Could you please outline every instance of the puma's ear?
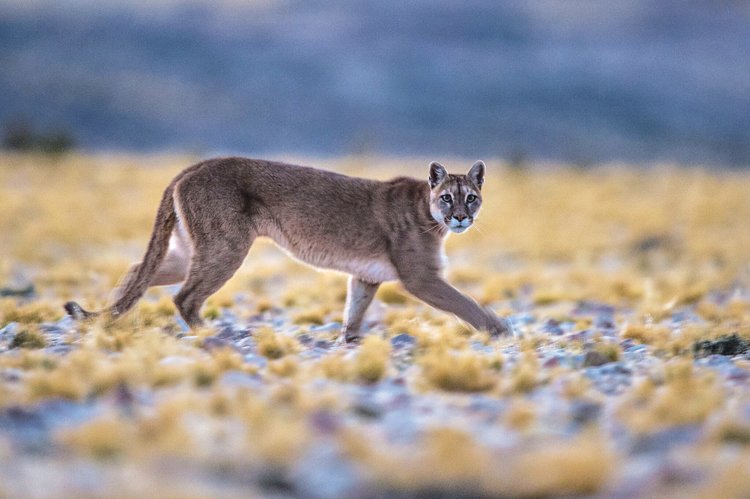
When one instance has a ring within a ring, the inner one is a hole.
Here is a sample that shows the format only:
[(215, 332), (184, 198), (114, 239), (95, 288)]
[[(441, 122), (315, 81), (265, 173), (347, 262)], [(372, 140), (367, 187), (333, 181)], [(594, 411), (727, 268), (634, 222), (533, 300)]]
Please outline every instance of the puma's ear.
[(446, 170), (440, 163), (436, 162), (432, 162), (430, 165), (429, 180), (430, 187), (434, 188), (438, 185), (444, 181), (448, 174)]
[(484, 182), (485, 170), (485, 166), (484, 162), (480, 160), (475, 163), (471, 168), (468, 173), (469, 178), (475, 185), (481, 189)]

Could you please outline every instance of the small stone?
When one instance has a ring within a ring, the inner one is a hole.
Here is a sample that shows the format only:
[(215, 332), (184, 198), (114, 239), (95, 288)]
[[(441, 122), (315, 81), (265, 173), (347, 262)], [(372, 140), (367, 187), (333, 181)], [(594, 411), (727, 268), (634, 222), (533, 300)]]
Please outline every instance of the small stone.
[(716, 355), (731, 356), (740, 355), (750, 350), (750, 343), (741, 338), (736, 334), (723, 336), (715, 340), (704, 340), (695, 342), (693, 346), (693, 351), (695, 358), (699, 358), (714, 354)]
[(627, 366), (621, 362), (615, 361), (610, 361), (610, 362), (602, 366), (601, 369), (602, 374), (613, 375), (628, 375), (632, 374), (632, 369)]
[(21, 288), (17, 288), (7, 287), (0, 288), (0, 297), (20, 297), (27, 298), (32, 296), (36, 293), (33, 284), (30, 284), (25, 287)]
[(558, 356), (553, 356), (546, 358), (542, 363), (542, 367), (545, 368), (551, 368), (556, 367), (560, 365), (560, 360)]
[(0, 378), (4, 381), (11, 382), (15, 382), (20, 380), (23, 374), (22, 370), (14, 368), (7, 368), (0, 371)]
[(583, 425), (593, 421), (598, 417), (601, 411), (601, 406), (595, 402), (585, 401), (575, 401), (571, 407), (571, 418), (576, 424)]
[(114, 394), (114, 398), (117, 405), (127, 410), (129, 410), (135, 401), (135, 397), (133, 393), (127, 383), (121, 382), (115, 387)]
[(215, 335), (215, 339), (216, 338), (224, 340), (232, 340), (235, 336), (235, 332), (231, 326), (226, 326), (222, 328), (222, 329), (219, 333)]
[(314, 342), (314, 348), (322, 349), (324, 350), (328, 350), (331, 346), (331, 342), (327, 340), (323, 339), (319, 339)]
[(59, 344), (44, 349), (44, 351), (56, 355), (64, 355), (73, 350), (72, 346), (65, 344)]
[(337, 416), (333, 413), (327, 410), (315, 410), (310, 417), (310, 423), (317, 431), (323, 434), (331, 434), (336, 432), (340, 425), (340, 422)]
[(744, 382), (750, 378), (750, 372), (744, 369), (734, 366), (728, 371), (727, 378), (728, 380)]
[(560, 322), (553, 318), (549, 318), (543, 323), (542, 327), (542, 331), (552, 335), (559, 336), (564, 334), (564, 330), (560, 326)]
[(18, 329), (18, 323), (14, 322), (10, 322), (0, 329), (0, 341), (12, 341)]
[(615, 314), (615, 309), (613, 306), (599, 302), (587, 300), (583, 300), (578, 303), (576, 307), (572, 312), (573, 315), (594, 315), (603, 316), (601, 315), (611, 316)]
[(665, 453), (677, 445), (682, 445), (696, 442), (700, 435), (700, 426), (694, 425), (677, 427), (642, 435), (635, 439), (631, 451), (634, 454), (649, 453)]
[(383, 411), (381, 406), (377, 404), (368, 398), (361, 398), (355, 402), (352, 408), (355, 414), (368, 418), (377, 418), (381, 416)]
[(242, 387), (257, 388), (262, 386), (262, 380), (260, 376), (256, 374), (251, 374), (235, 370), (231, 370), (225, 372), (221, 377), (220, 381), (219, 381), (222, 386), (229, 386)]
[(587, 329), (583, 330), (569, 333), (570, 334), (565, 335), (565, 339), (569, 341), (579, 342), (583, 342), (591, 339), (592, 335), (591, 331)]
[(615, 330), (616, 327), (614, 322), (611, 317), (607, 316), (598, 316), (595, 321), (596, 328), (606, 330)]
[(520, 313), (511, 315), (507, 319), (510, 326), (514, 327), (518, 327), (532, 324), (536, 322), (536, 318), (533, 314), (526, 312), (522, 312)]
[(307, 333), (301, 333), (296, 336), (296, 338), (299, 342), (301, 344), (305, 346), (309, 346), (314, 342), (314, 338), (311, 334)]
[(252, 354), (248, 354), (244, 356), (244, 361), (249, 364), (254, 365), (260, 368), (264, 368), (268, 364), (268, 360), (262, 356)]
[(330, 322), (325, 324), (312, 326), (309, 329), (310, 333), (318, 333), (338, 331), (341, 329), (341, 323), (337, 322)]
[(409, 348), (413, 347), (416, 343), (416, 338), (413, 336), (406, 333), (401, 333), (391, 338), (391, 343), (393, 347), (398, 349), (405, 348)]
[(217, 349), (230, 347), (233, 345), (229, 341), (220, 338), (216, 336), (212, 336), (204, 339), (202, 345), (204, 349), (209, 351)]
[(66, 333), (66, 329), (62, 328), (58, 324), (48, 323), (44, 323), (38, 327), (46, 334), (58, 336)]
[(161, 359), (159, 362), (160, 365), (174, 365), (178, 366), (183, 365), (190, 365), (196, 363), (193, 359), (183, 356), (174, 355), (170, 356), (167, 356)]
[(583, 360), (583, 367), (590, 367), (601, 366), (608, 363), (613, 362), (610, 358), (602, 353), (595, 350), (591, 350), (586, 353)]

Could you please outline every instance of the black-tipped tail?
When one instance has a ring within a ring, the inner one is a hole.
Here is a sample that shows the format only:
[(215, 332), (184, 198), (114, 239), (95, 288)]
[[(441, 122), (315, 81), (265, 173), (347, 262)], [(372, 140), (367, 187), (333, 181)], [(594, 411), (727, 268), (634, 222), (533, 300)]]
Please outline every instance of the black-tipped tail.
[(73, 319), (78, 321), (92, 318), (97, 316), (97, 313), (87, 311), (80, 306), (77, 302), (71, 301), (64, 304), (64, 308), (66, 311)]

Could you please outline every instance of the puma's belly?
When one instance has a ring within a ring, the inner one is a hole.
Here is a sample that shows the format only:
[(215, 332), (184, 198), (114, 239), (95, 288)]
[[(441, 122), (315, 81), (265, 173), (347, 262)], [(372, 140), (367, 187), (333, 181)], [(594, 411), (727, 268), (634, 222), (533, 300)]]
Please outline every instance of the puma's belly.
[(368, 257), (348, 254), (347, 249), (343, 248), (332, 249), (313, 244), (300, 241), (291, 241), (279, 230), (270, 230), (267, 235), (291, 256), (300, 261), (314, 267), (339, 271), (351, 274), (367, 282), (376, 283), (397, 280), (398, 276), (395, 268), (387, 258)]
[(398, 276), (396, 270), (390, 262), (372, 259), (370, 260), (353, 260), (345, 262), (341, 262), (340, 268), (332, 267), (327, 267), (354, 275), (367, 282), (378, 283), (388, 281), (397, 280)]

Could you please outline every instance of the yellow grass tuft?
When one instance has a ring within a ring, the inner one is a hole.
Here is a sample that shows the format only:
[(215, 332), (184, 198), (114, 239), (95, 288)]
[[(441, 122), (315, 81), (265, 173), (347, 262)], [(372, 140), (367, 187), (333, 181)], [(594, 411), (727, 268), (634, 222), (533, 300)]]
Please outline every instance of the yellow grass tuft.
[(457, 391), (478, 392), (490, 390), (495, 386), (498, 380), (498, 373), (493, 367), (493, 359), (484, 356), (471, 351), (455, 351), (444, 349), (426, 354), (419, 360), (422, 370), (422, 375), (429, 385), (447, 391)]
[(134, 436), (131, 428), (128, 427), (124, 421), (110, 417), (93, 420), (78, 427), (61, 431), (57, 437), (58, 441), (68, 446), (101, 459), (114, 457), (126, 451), (130, 446)]
[(0, 326), (4, 325), (11, 322), (17, 322), (21, 324), (36, 324), (55, 321), (61, 318), (63, 314), (62, 308), (54, 306), (52, 303), (35, 301), (27, 304), (18, 304), (15, 299), (6, 298), (0, 300)]
[(390, 342), (376, 335), (369, 335), (364, 339), (354, 355), (347, 355), (341, 352), (332, 353), (319, 361), (317, 365), (320, 373), (325, 377), (331, 380), (367, 383), (373, 383), (378, 381), (387, 374), (391, 349)]
[(353, 373), (356, 379), (363, 382), (372, 383), (381, 379), (387, 371), (389, 356), (391, 349), (390, 342), (378, 336), (370, 335), (363, 340), (355, 358), (353, 365)]
[(619, 414), (623, 421), (635, 431), (646, 432), (672, 425), (685, 425), (703, 422), (725, 402), (724, 391), (712, 373), (695, 372), (689, 359), (676, 358), (667, 363), (664, 375), (664, 384), (659, 386), (647, 381), (635, 386), (630, 397), (620, 407)]
[(10, 348), (22, 348), (35, 349), (44, 348), (46, 345), (46, 340), (43, 334), (36, 328), (31, 327), (29, 328), (18, 331), (10, 344)]
[(299, 343), (292, 337), (278, 334), (270, 327), (265, 326), (259, 328), (253, 333), (256, 340), (259, 353), (264, 356), (270, 359), (277, 359), (289, 354), (299, 351)]
[(511, 467), (514, 480), (512, 487), (514, 495), (528, 497), (539, 497), (569, 495), (586, 495), (595, 493), (603, 486), (612, 474), (616, 462), (615, 457), (603, 438), (596, 435), (584, 434), (570, 441), (553, 443), (523, 454), (515, 465)]
[(312, 306), (314, 307), (309, 307), (302, 311), (294, 315), (293, 322), (296, 324), (310, 324), (321, 325), (325, 323), (329, 310), (327, 307), (321, 306)]

